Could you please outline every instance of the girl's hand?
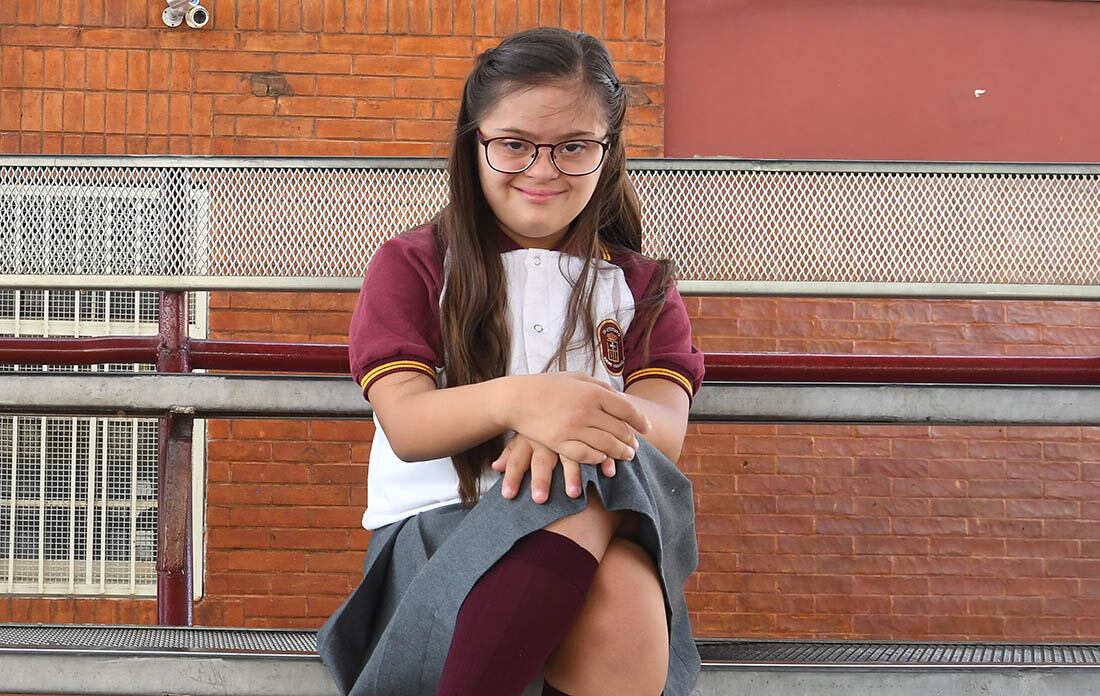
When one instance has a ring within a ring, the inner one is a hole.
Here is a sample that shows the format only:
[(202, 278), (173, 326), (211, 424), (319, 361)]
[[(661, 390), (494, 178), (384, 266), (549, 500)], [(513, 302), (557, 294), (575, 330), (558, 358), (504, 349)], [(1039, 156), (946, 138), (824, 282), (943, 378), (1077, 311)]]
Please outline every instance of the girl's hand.
[[(523, 478), (529, 468), (532, 472), (532, 499), (539, 504), (545, 503), (548, 499), (553, 470), (560, 458), (564, 471), (567, 494), (574, 499), (581, 495), (581, 478), (580, 463), (565, 457), (561, 457), (552, 450), (521, 434), (517, 434), (511, 439), (498, 459), (491, 464), (493, 469), (504, 473), (504, 480), (502, 484), (502, 496), (511, 499), (517, 494)], [(615, 476), (615, 461), (608, 457), (599, 464), (607, 477)]]
[(605, 383), (583, 373), (567, 372), (515, 376), (508, 378), (509, 395), (502, 403), (501, 421), (508, 428), (522, 434), (574, 463), (600, 464), (609, 460), (633, 460), (638, 445), (634, 432), (647, 433), (651, 427), (648, 418), (624, 396)]

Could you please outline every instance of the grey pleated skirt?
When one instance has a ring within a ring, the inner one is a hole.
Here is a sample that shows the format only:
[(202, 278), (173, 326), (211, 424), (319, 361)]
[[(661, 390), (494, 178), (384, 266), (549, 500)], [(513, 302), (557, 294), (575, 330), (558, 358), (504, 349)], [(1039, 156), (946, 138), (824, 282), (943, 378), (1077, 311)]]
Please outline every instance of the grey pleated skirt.
[[(698, 563), (692, 484), (665, 455), (640, 438), (635, 460), (617, 463), (615, 477), (607, 478), (595, 466), (581, 466), (584, 496), (573, 499), (566, 494), (562, 467), (555, 467), (548, 502), (539, 505), (531, 499), (531, 478), (528, 472), (515, 499), (501, 497), (501, 479), (470, 509), (463, 509), (460, 503), (430, 510), (374, 530), (369, 543), (362, 582), (317, 632), (319, 654), (342, 694), (354, 696), (435, 696), (460, 607), (475, 582), (522, 537), (585, 508), (592, 481), (606, 510), (627, 510), (640, 513), (638, 542), (652, 556), (659, 571), (670, 633), (669, 667), (663, 696), (690, 696), (700, 670), (700, 658), (691, 631), (683, 585)], [(539, 674), (528, 689), (542, 682)]]

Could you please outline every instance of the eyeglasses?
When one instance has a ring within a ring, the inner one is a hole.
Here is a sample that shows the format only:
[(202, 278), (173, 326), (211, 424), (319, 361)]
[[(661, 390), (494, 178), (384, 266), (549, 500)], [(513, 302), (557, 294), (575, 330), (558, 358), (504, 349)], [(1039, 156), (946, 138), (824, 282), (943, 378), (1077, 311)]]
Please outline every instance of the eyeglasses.
[(545, 147), (550, 149), (550, 161), (562, 174), (570, 176), (583, 176), (595, 172), (601, 165), (610, 144), (602, 141), (584, 139), (563, 141), (555, 144), (537, 144), (522, 138), (508, 137), (485, 138), (479, 130), (476, 135), (478, 140), (485, 148), (486, 159), (490, 167), (498, 172), (512, 174), (523, 172), (532, 166), (536, 160), (541, 149)]

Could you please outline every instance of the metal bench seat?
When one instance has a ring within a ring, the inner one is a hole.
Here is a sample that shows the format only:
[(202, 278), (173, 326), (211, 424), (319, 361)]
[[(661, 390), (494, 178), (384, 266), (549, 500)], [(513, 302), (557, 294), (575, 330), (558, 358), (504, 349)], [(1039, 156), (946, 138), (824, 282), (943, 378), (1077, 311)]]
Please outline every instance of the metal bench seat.
[[(316, 653), (316, 633), (303, 630), (126, 626), (0, 624), (0, 694), (141, 694), (334, 696), (336, 692)], [(703, 660), (703, 672), (696, 691), (697, 696), (748, 694), (755, 696), (857, 696), (864, 694), (879, 696), (981, 696), (1100, 695), (1100, 644), (1047, 644), (926, 642), (793, 641), (702, 639), (697, 641)]]

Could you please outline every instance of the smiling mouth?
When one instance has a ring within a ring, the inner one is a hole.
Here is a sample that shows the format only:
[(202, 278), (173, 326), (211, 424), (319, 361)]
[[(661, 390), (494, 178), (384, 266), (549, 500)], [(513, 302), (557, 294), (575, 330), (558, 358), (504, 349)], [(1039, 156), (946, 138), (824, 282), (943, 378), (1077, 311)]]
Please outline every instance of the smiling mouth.
[(523, 189), (515, 186), (516, 190), (525, 195), (532, 198), (547, 199), (562, 193), (563, 192), (535, 192)]

